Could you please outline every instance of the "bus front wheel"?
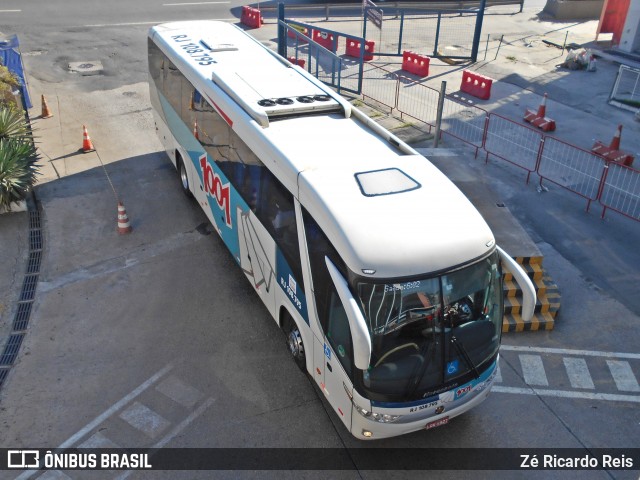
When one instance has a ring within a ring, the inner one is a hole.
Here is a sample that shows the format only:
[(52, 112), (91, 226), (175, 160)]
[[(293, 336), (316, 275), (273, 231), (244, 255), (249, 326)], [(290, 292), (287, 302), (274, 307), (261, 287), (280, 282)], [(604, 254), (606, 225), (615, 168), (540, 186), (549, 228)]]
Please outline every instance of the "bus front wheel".
[(306, 372), (306, 358), (304, 345), (300, 331), (297, 325), (288, 313), (285, 316), (282, 323), (284, 332), (286, 336), (286, 341), (288, 349), (297, 365), (303, 372)]

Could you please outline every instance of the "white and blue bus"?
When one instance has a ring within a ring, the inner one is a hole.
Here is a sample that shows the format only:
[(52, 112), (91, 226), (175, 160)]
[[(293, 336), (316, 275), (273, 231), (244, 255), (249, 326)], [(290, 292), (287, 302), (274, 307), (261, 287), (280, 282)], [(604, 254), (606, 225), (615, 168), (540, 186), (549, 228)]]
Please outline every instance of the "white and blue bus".
[(158, 134), (178, 172), (183, 190), (197, 201), (276, 322), (283, 329), (293, 358), (315, 381), (347, 429), (358, 439), (378, 439), (442, 425), (486, 399), (496, 373), (503, 314), (502, 267), (509, 269), (524, 291), (523, 318), (532, 316), (536, 292), (523, 270), (496, 245), (492, 232), (469, 200), (430, 162), (306, 72), (282, 58), (232, 24), (210, 21), (164, 23), (150, 29), (148, 39), (150, 94)]

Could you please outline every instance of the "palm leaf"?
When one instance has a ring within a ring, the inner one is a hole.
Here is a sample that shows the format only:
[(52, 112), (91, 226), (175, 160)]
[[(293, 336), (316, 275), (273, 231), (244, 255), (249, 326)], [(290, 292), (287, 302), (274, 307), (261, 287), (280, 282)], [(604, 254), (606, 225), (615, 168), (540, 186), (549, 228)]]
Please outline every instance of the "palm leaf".
[(0, 139), (16, 138), (23, 140), (29, 139), (31, 136), (28, 123), (24, 115), (24, 113), (16, 109), (10, 108), (0, 108)]
[(22, 200), (25, 198), (29, 190), (35, 182), (38, 168), (37, 162), (39, 159), (38, 154), (33, 142), (17, 138), (0, 138), (0, 206), (9, 209), (11, 203)]

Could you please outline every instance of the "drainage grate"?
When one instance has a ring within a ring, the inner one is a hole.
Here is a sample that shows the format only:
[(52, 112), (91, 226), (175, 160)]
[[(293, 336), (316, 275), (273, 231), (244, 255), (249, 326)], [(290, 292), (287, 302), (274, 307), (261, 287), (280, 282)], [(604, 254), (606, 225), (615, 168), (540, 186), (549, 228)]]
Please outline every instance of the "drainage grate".
[(35, 210), (31, 210), (30, 212), (29, 210), (29, 228), (32, 229), (40, 229), (41, 227), (40, 216), (39, 211)]
[(42, 250), (42, 237), (40, 229), (32, 229), (29, 234), (29, 245), (31, 251)]
[(1, 388), (3, 383), (7, 377), (9, 372), (9, 369), (7, 368), (0, 368), (0, 388)]
[(32, 304), (32, 302), (27, 302), (18, 304), (18, 309), (14, 318), (13, 329), (14, 331), (18, 332), (26, 330), (30, 316)]
[(33, 301), (34, 298), (39, 276), (38, 274), (30, 274), (25, 276), (19, 301)]
[(0, 358), (0, 366), (11, 366), (13, 363), (17, 355), (23, 339), (25, 333), (20, 333), (18, 334), (11, 334), (5, 346), (4, 352)]
[(29, 257), (26, 273), (31, 274), (39, 273), (40, 269), (42, 251), (34, 251), (30, 252)]
[(9, 369), (14, 362), (18, 354), (27, 329), (38, 282), (42, 258), (43, 242), (40, 213), (33, 195), (27, 203), (29, 210), (29, 256), (21, 292), (13, 325), (13, 329), (5, 345), (4, 350), (0, 356), (0, 389), (7, 377)]

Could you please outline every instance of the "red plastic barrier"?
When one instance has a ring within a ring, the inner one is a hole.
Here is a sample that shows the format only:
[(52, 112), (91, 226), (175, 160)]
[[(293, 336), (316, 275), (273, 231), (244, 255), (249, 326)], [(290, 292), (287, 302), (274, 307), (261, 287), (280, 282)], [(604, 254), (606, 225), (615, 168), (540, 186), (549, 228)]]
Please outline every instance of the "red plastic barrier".
[(464, 69), (460, 90), (482, 100), (488, 100), (490, 97), (493, 79)]
[(312, 30), (312, 38), (315, 42), (319, 44), (325, 48), (335, 53), (337, 48), (337, 38), (331, 33), (319, 30)]
[(619, 163), (631, 167), (635, 158), (632, 154), (625, 152), (620, 149), (622, 125), (618, 125), (616, 132), (609, 146), (598, 140), (594, 144), (591, 150), (595, 153), (610, 161)]
[(632, 167), (635, 157), (631, 154), (620, 150), (612, 149), (611, 147), (604, 144), (600, 141), (596, 141), (593, 146), (591, 150), (595, 153), (601, 156), (607, 160), (613, 162), (619, 163), (625, 166)]
[[(345, 54), (351, 57), (360, 58), (360, 53), (361, 43), (356, 40), (347, 38), (346, 45)], [(364, 56), (364, 60), (367, 61), (373, 60), (374, 56), (373, 54), (375, 46), (375, 41), (365, 41)]]
[(252, 28), (260, 28), (263, 22), (260, 10), (258, 9), (247, 6), (243, 6), (241, 16), (241, 23)]
[(297, 65), (303, 68), (305, 68), (305, 63), (306, 63), (304, 59), (299, 59), (301, 58), (296, 59), (295, 57), (288, 57), (288, 59), (292, 64)]
[(414, 52), (408, 51), (404, 51), (403, 54), (402, 70), (403, 70), (421, 77), (428, 77), (429, 71), (430, 57), (423, 55), (418, 54)]

